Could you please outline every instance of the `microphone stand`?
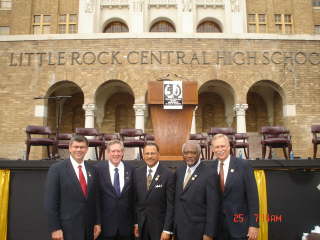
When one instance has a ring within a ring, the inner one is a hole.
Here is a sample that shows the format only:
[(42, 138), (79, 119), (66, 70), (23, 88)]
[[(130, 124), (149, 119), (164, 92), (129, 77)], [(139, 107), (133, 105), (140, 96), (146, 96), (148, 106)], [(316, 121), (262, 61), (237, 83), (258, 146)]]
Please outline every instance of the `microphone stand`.
[[(56, 123), (56, 141), (58, 141), (59, 133), (60, 133), (61, 117), (62, 112), (61, 111), (62, 104), (63, 102), (61, 101), (72, 97), (73, 96), (52, 96), (48, 97), (38, 96), (39, 97), (34, 97), (35, 100), (43, 99), (41, 100), (48, 99), (53, 99), (56, 101), (56, 105), (58, 105), (58, 112), (56, 118), (57, 118)], [(53, 154), (53, 158), (59, 158), (59, 155), (57, 146), (54, 146), (55, 150), (55, 152), (51, 154)]]

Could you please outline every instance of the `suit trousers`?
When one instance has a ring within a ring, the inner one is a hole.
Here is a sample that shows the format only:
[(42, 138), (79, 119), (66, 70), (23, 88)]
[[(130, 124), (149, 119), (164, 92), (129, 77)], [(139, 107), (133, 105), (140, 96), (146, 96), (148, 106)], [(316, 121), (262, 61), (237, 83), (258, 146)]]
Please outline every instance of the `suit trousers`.
[(220, 227), (218, 236), (217, 240), (245, 240), (249, 239), (247, 237), (243, 238), (235, 238), (231, 236), (229, 230), (228, 225), (226, 219), (227, 218), (223, 215), (220, 219), (221, 224), (222, 223)]

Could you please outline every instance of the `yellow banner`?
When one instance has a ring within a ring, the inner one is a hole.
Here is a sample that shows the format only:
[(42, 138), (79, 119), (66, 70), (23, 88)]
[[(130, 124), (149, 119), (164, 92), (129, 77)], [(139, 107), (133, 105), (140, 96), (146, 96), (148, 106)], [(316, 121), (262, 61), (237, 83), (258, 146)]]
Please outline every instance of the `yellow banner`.
[(7, 238), (7, 223), (8, 225), (7, 218), (8, 209), (9, 197), (9, 192), (10, 174), (10, 170), (0, 170), (0, 210), (1, 208), (0, 215), (0, 239), (2, 240), (6, 240)]
[(260, 228), (259, 231), (258, 240), (268, 240), (268, 215), (267, 194), (266, 185), (265, 172), (262, 170), (254, 170), (254, 173), (258, 189), (259, 199), (259, 214), (256, 219), (259, 219)]

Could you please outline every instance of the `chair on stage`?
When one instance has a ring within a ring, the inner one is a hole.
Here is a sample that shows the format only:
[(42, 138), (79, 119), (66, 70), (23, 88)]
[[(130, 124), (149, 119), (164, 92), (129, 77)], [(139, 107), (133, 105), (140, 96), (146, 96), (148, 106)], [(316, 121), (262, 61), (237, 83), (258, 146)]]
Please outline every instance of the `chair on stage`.
[(233, 145), (234, 150), (239, 149), (243, 149), (246, 158), (249, 159), (249, 150), (248, 135), (245, 133), (235, 133), (234, 137), (235, 137), (234, 147)]
[(144, 134), (142, 129), (128, 128), (124, 128), (126, 129), (120, 129), (120, 136), (122, 141), (123, 141), (125, 149), (126, 148), (138, 148), (139, 150), (139, 154), (141, 159), (143, 158), (142, 151), (143, 148), (145, 144), (145, 135), (147, 134)]
[(68, 133), (59, 133), (56, 140), (56, 147), (57, 151), (60, 149), (69, 149), (69, 142), (73, 135), (74, 134)]
[(315, 160), (317, 153), (317, 145), (319, 145), (320, 143), (320, 125), (312, 125), (311, 127), (311, 131), (313, 135), (312, 141), (313, 145), (313, 153), (314, 151), (313, 157)]
[[(234, 147), (235, 139), (235, 132), (233, 128), (224, 128), (212, 127), (208, 132), (208, 134), (212, 140), (212, 137), (217, 134), (222, 134), (226, 135), (229, 139), (230, 147), (230, 153), (231, 155), (235, 155)], [(211, 159), (213, 158), (213, 154), (212, 150), (210, 155), (210, 152), (211, 140), (208, 143), (209, 153), (208, 157)]]
[[(75, 133), (79, 135), (91, 137), (94, 137), (92, 138), (86, 138), (88, 139), (89, 147), (94, 147), (95, 149), (96, 159), (98, 160), (105, 159), (103, 153), (105, 149), (105, 142), (103, 138), (96, 128), (76, 128)], [(99, 152), (98, 154), (98, 150), (99, 148)]]
[[(47, 126), (40, 126), (30, 125), (26, 127), (27, 140), (26, 141), (26, 160), (29, 160), (29, 156), (31, 148), (31, 146), (46, 146), (47, 150), (48, 158), (51, 158), (54, 152), (54, 148), (55, 140), (52, 133), (51, 129)], [(32, 135), (43, 135), (47, 137), (32, 137)], [(52, 151), (50, 151), (50, 146), (52, 149)]]
[(201, 160), (209, 159), (208, 158), (208, 145), (207, 136), (204, 135), (200, 133), (195, 133), (197, 134), (190, 134), (189, 136), (189, 140), (192, 140), (197, 141), (200, 146), (201, 150)]
[[(285, 157), (287, 160), (289, 155), (292, 150), (292, 146), (291, 137), (289, 131), (285, 128), (281, 126), (265, 126), (261, 128), (262, 140), (261, 139), (262, 148), (262, 157), (264, 160), (266, 153), (266, 149), (268, 146), (270, 150), (269, 153), (269, 159), (273, 158), (272, 157), (272, 148), (282, 148)], [(288, 148), (288, 153), (287, 151)]]
[(148, 142), (155, 142), (155, 138), (154, 135), (150, 134), (145, 134), (145, 141)]

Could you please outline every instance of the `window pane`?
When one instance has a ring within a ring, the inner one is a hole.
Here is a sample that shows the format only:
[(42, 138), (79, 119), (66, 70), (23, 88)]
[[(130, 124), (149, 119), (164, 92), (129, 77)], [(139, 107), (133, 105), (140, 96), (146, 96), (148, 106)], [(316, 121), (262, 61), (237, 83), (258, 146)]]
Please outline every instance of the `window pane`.
[(34, 18), (34, 23), (40, 23), (41, 16), (39, 15), (35, 15)]
[(50, 15), (44, 15), (43, 23), (50, 23), (51, 17)]
[(39, 25), (37, 26), (33, 26), (33, 33), (36, 34), (41, 34), (41, 29)]
[(282, 33), (282, 25), (276, 25), (275, 27), (276, 29), (277, 34), (278, 33)]
[(287, 15), (286, 13), (285, 18), (285, 22), (287, 23), (291, 23), (291, 15)]
[(66, 33), (66, 25), (64, 24), (59, 24), (59, 33), (61, 34)]
[(43, 34), (50, 34), (50, 26), (43, 26)]
[(78, 25), (74, 24), (70, 24), (69, 27), (69, 33), (77, 33), (77, 27), (76, 26)]
[(156, 23), (151, 27), (150, 32), (175, 32), (175, 30), (172, 24), (166, 21), (160, 21)]
[(108, 24), (104, 30), (105, 33), (109, 33), (124, 32), (128, 32), (128, 26), (121, 22), (112, 22)]
[(265, 22), (265, 14), (259, 14), (259, 22)]
[(61, 23), (65, 23), (66, 21), (66, 15), (60, 15), (59, 18), (59, 22)]
[(255, 14), (249, 14), (248, 17), (248, 22), (256, 22), (255, 18)]
[(75, 14), (71, 14), (69, 17), (69, 22), (76, 23), (77, 19), (76, 21), (77, 15)]
[(281, 15), (279, 14), (275, 14), (275, 22), (277, 23), (281, 23)]
[(259, 27), (259, 32), (262, 33), (266, 33), (266, 24), (260, 24)]
[(290, 25), (285, 25), (285, 33), (292, 33), (292, 26)]
[(249, 24), (248, 28), (248, 32), (251, 33), (255, 33), (256, 31), (256, 25), (254, 24)]

